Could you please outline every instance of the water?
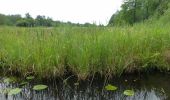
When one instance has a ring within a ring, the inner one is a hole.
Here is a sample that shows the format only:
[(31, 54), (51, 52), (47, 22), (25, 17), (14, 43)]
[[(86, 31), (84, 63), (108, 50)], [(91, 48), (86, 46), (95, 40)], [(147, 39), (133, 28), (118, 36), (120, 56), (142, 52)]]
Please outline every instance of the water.
[[(0, 100), (170, 100), (170, 75), (166, 74), (155, 73), (153, 74), (147, 75), (143, 75), (137, 76), (139, 75), (133, 75), (123, 76), (120, 78), (115, 78), (105, 81), (106, 80), (93, 79), (93, 81), (89, 80), (85, 82), (80, 82), (78, 85), (76, 80), (71, 78), (66, 82), (68, 83), (64, 85), (62, 81), (38, 82), (32, 82), (28, 85), (24, 87), (21, 93), (15, 96), (11, 96), (3, 94), (0, 94)], [(48, 89), (39, 92), (32, 90), (32, 88), (34, 84), (44, 84), (48, 85)], [(114, 91), (108, 91), (104, 89), (104, 86), (108, 84), (111, 84), (118, 87), (118, 90)], [(127, 89), (132, 89), (135, 91), (135, 95), (130, 97), (123, 94), (123, 91)], [(15, 84), (6, 84), (1, 81), (0, 84), (0, 89), (2, 90), (3, 88), (12, 87), (16, 87), (19, 85)], [(0, 79), (3, 80), (3, 78)]]

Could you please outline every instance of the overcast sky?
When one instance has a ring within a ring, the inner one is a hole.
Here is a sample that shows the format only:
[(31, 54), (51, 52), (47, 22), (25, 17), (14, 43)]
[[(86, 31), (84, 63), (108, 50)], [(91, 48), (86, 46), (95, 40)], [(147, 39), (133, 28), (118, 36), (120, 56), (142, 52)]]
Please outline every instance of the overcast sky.
[(66, 22), (69, 21), (76, 23), (83, 23), (88, 22), (92, 23), (94, 22), (98, 24), (100, 23), (103, 24), (107, 24), (109, 20), (113, 13), (114, 13), (119, 9), (121, 5), (123, 0), (0, 0), (0, 13), (5, 14), (21, 14), (23, 17), (27, 12), (30, 13), (34, 18), (38, 15), (43, 15), (48, 16), (54, 19), (54, 20), (58, 20)]

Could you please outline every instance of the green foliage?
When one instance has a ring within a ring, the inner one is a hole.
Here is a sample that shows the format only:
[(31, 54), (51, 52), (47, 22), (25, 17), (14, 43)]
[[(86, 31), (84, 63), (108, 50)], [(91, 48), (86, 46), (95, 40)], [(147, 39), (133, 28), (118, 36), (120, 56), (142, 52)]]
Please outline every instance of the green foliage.
[(117, 87), (110, 84), (109, 83), (106, 87), (105, 85), (105, 89), (109, 91), (113, 91), (117, 90)]
[(7, 21), (7, 17), (6, 19), (5, 15), (0, 14), (0, 25), (5, 25)]
[(22, 19), (16, 22), (16, 26), (24, 27), (28, 27), (29, 26), (29, 22), (26, 20)]
[(18, 85), (23, 86), (28, 84), (29, 83), (25, 81), (22, 82)]
[(11, 88), (7, 88), (3, 89), (0, 89), (0, 94), (8, 94), (10, 92)]
[[(23, 88), (12, 88), (14, 89), (8, 88), (3, 88), (5, 89), (0, 89), (0, 94), (4, 94), (8, 95), (6, 94), (11, 95), (16, 95), (20, 93), (21, 93)], [(34, 85), (34, 87), (30, 89), (32, 89), (38, 91), (44, 90), (49, 87), (47, 85), (43, 85), (41, 84), (39, 85)], [(19, 83), (19, 86), (23, 86), (22, 87), (30, 83), (29, 82), (28, 80), (30, 80), (34, 78), (33, 76), (29, 76), (31, 77), (26, 77), (28, 78), (27, 81), (23, 81)], [(12, 83), (10, 78), (8, 78), (4, 79), (5, 84), (6, 83), (10, 83), (8, 82)]]
[(7, 84), (11, 83), (15, 83), (19, 80), (15, 77), (9, 77), (7, 78), (6, 78), (2, 81), (5, 83), (9, 83)]
[(22, 90), (23, 89), (17, 88), (13, 88), (15, 89), (11, 89), (8, 94), (11, 95), (15, 95), (19, 94)]
[(9, 83), (13, 82), (13, 80), (9, 78), (6, 78), (6, 80), (5, 78), (3, 82), (5, 83)]
[(36, 25), (39, 26), (46, 26), (50, 27), (53, 26), (53, 20), (50, 18), (49, 17), (47, 18), (44, 16), (42, 16), (38, 15), (35, 20), (36, 20)]
[(29, 76), (25, 78), (28, 80), (32, 80), (36, 77), (33, 76)]
[(6, 15), (8, 16), (1, 14), (0, 15), (0, 25), (15, 25), (17, 21), (22, 19), (20, 15)]
[(45, 89), (49, 87), (46, 85), (35, 85), (33, 88), (33, 90), (40, 91)]
[(124, 2), (121, 7), (121, 10), (114, 14), (112, 16), (109, 22), (109, 26), (120, 25), (124, 25), (126, 24), (131, 25), (138, 22), (142, 22), (150, 18), (155, 16), (157, 18), (161, 17), (165, 12), (168, 8), (168, 4), (170, 3), (170, 0), (124, 0)]
[(79, 78), (84, 79), (88, 76), (92, 75), (92, 73), (99, 73), (103, 75), (107, 74), (114, 75), (120, 75), (125, 72), (130, 73), (137, 71), (148, 71), (145, 69), (150, 69), (155, 68), (162, 71), (163, 70), (168, 71), (170, 70), (169, 63), (169, 57), (166, 53), (170, 47), (169, 43), (170, 43), (169, 35), (170, 28), (168, 23), (164, 25), (160, 20), (156, 24), (137, 24), (133, 26), (115, 27), (114, 28), (108, 27), (68, 27), (46, 28), (36, 27), (38, 28), (29, 28), (7, 27), (0, 27), (0, 59), (2, 59), (4, 72), (16, 72), (20, 73), (25, 78), (25, 73), (29, 73), (34, 74), (38, 77), (43, 78), (55, 77), (63, 75), (67, 71), (71, 72)]
[(128, 96), (132, 96), (136, 93), (132, 90), (126, 90), (122, 93), (125, 95)]
[(21, 15), (6, 15), (0, 14), (0, 25), (15, 26), (15, 25), (19, 27), (36, 27), (40, 26), (47, 27), (53, 27), (55, 26), (60, 27), (64, 27), (62, 26), (67, 27), (77, 26), (86, 27), (93, 27), (97, 25), (88, 23), (83, 24), (75, 23), (67, 22), (53, 21), (53, 19), (49, 17), (38, 15), (35, 19), (31, 17), (32, 16), (28, 13), (26, 13), (24, 18), (21, 17)]
[(16, 25), (17, 22), (22, 19), (21, 15), (8, 15), (7, 18), (9, 20), (7, 24), (8, 25), (13, 25), (11, 26)]

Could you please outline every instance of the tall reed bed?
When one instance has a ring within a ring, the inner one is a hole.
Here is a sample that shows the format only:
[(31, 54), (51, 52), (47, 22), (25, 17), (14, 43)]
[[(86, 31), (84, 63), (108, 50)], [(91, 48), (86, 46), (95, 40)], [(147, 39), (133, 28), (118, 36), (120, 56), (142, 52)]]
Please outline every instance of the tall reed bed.
[(169, 71), (170, 57), (170, 25), (166, 25), (162, 27), (159, 24), (150, 26), (152, 25), (139, 24), (132, 27), (131, 26), (121, 27), (94, 27), (90, 28), (80, 27), (69, 27), (47, 28), (28, 28), (6, 27), (0, 27), (0, 68), (5, 72), (18, 72), (22, 75), (34, 74), (40, 77), (54, 77), (61, 76), (68, 72), (72, 72), (75, 76), (76, 74), (80, 79), (96, 74), (94, 73), (99, 73), (102, 75), (120, 75), (123, 73), (130, 73), (138, 71), (146, 71), (149, 69), (156, 69), (160, 70)]

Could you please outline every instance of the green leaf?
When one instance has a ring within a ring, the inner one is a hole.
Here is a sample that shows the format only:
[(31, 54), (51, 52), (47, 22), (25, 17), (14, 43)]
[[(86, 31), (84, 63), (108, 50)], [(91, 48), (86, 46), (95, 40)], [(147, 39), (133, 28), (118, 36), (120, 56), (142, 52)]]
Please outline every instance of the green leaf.
[(6, 78), (6, 80), (5, 78), (3, 82), (6, 83), (10, 83), (11, 81), (11, 79), (10, 78)]
[(23, 86), (29, 83), (24, 81), (22, 82), (18, 85)]
[(109, 91), (113, 91), (117, 90), (117, 87), (110, 84), (109, 83), (106, 87), (105, 85), (105, 89)]
[(14, 95), (18, 94), (23, 90), (19, 88), (13, 88), (15, 89), (11, 89), (8, 94), (10, 95)]
[(25, 78), (28, 80), (32, 80), (36, 77), (33, 76), (29, 76)]
[(157, 57), (160, 56), (160, 53), (156, 53), (152, 55), (151, 58)]
[(6, 78), (2, 81), (5, 83), (16, 83), (17, 82), (17, 78), (13, 77), (8, 77), (10, 78)]
[(35, 85), (33, 88), (33, 90), (34, 90), (40, 91), (45, 89), (49, 86), (45, 85)]
[(125, 90), (123, 94), (128, 96), (132, 96), (136, 93), (132, 90)]

